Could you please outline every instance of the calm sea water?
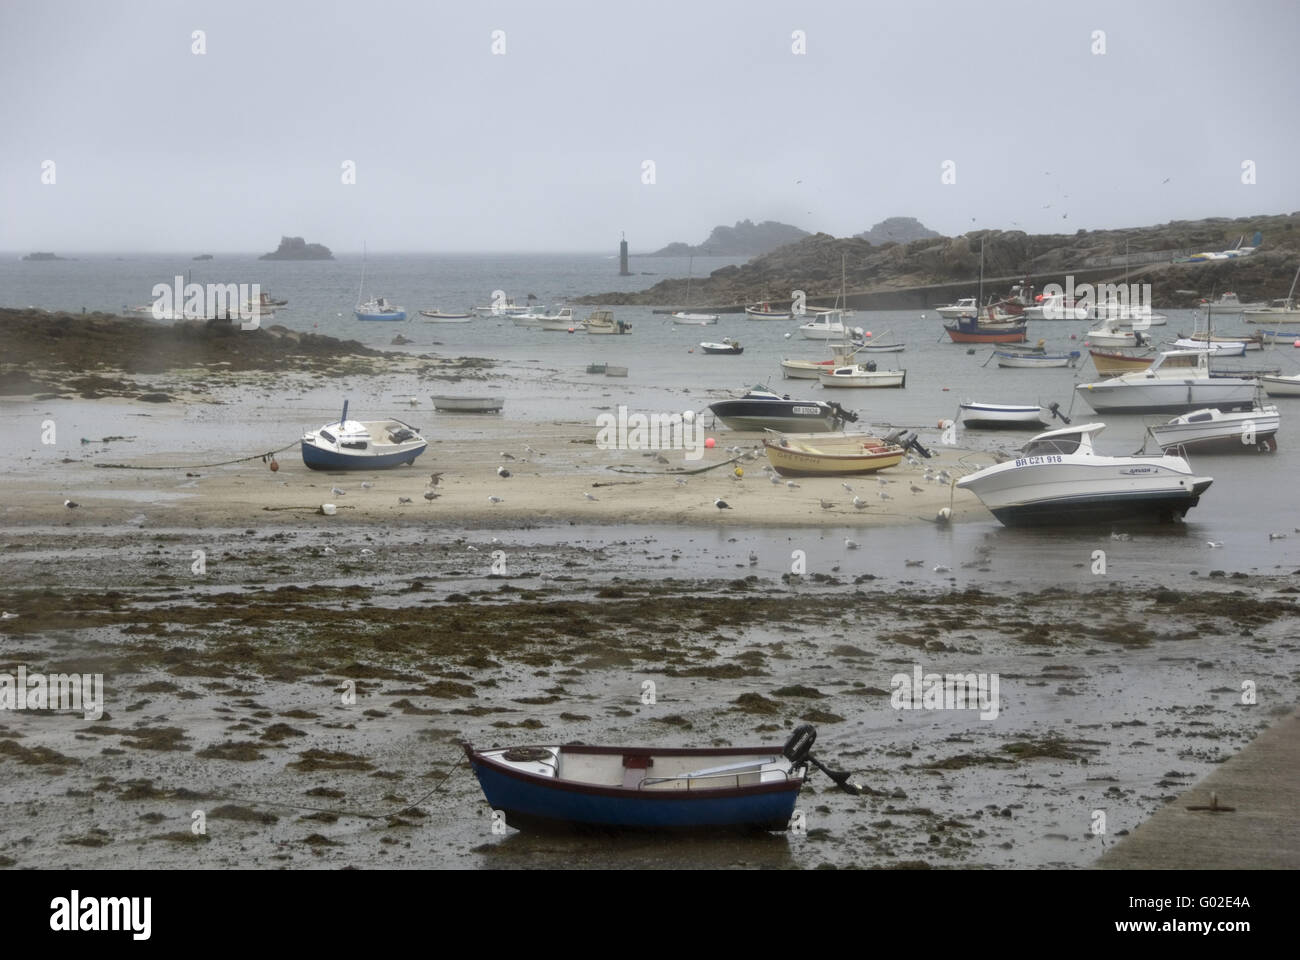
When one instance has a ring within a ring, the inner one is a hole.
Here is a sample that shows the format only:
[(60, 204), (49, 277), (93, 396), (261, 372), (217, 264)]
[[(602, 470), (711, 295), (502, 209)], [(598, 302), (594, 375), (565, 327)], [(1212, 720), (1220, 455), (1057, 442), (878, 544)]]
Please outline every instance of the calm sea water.
[[(861, 414), (860, 426), (904, 425), (924, 429), (923, 440), (937, 442), (939, 420), (955, 416), (960, 399), (1002, 403), (1058, 402), (1076, 422), (1105, 419), (1102, 452), (1128, 455), (1143, 446), (1147, 426), (1167, 419), (1156, 415), (1095, 417), (1073, 391), (1075, 384), (1097, 379), (1082, 342), (1083, 322), (1031, 322), (1031, 340), (1044, 339), (1050, 349), (1082, 352), (1079, 369), (1017, 370), (996, 368), (988, 348), (951, 344), (933, 311), (859, 311), (852, 324), (906, 343), (905, 352), (874, 357), (880, 368), (906, 367), (906, 389), (826, 391), (811, 381), (782, 380), (781, 357), (825, 358), (826, 345), (801, 338), (795, 322), (749, 321), (742, 315), (723, 315), (719, 324), (706, 327), (675, 326), (648, 307), (614, 307), (616, 317), (633, 323), (632, 336), (595, 337), (515, 327), (508, 319), (482, 318), (465, 325), (428, 324), (417, 316), (420, 308), (459, 312), (488, 302), (496, 289), (522, 303), (530, 292), (551, 310), (574, 297), (601, 291), (633, 291), (688, 272), (687, 258), (632, 258), (632, 277), (618, 277), (618, 258), (605, 254), (521, 255), (370, 255), (366, 265), (366, 295), (383, 295), (406, 308), (413, 319), (399, 323), (366, 323), (353, 319), (362, 267), (360, 256), (321, 262), (260, 262), (252, 255), (199, 262), (155, 255), (89, 256), (66, 262), (21, 262), (16, 255), (0, 259), (0, 305), (118, 311), (150, 301), (152, 286), (192, 272), (193, 282), (254, 283), (290, 303), (272, 321), (292, 328), (358, 340), (369, 346), (439, 355), (489, 357), (501, 361), (487, 384), (462, 384), (446, 392), (501, 393), (508, 397), (504, 417), (521, 420), (593, 420), (595, 412), (624, 402), (633, 410), (699, 410), (718, 397), (761, 383), (793, 396), (835, 399)], [(1150, 562), (1181, 571), (1219, 566), (1266, 571), (1300, 566), (1300, 512), (1295, 508), (1289, 482), (1300, 467), (1300, 441), (1294, 441), (1300, 401), (1281, 398), (1282, 424), (1276, 454), (1198, 455), (1192, 465), (1216, 481), (1178, 536), (1161, 535), (1148, 550)], [(1216, 366), (1300, 370), (1300, 349), (1273, 347)], [(1010, 448), (1028, 435), (965, 432), (960, 443), (978, 449)], [(1153, 331), (1159, 339), (1193, 331), (1199, 318), (1195, 311), (1163, 311), (1170, 323)], [(1031, 569), (1041, 536), (999, 532)], [(746, 349), (741, 356), (705, 355), (697, 344), (727, 336), (738, 338)], [(592, 361), (628, 366), (628, 379), (585, 374)], [(740, 259), (696, 257), (692, 267), (698, 277)], [(415, 342), (406, 347), (389, 346), (398, 332)], [(1001, 529), (992, 518), (972, 534)], [(1215, 329), (1227, 332), (1242, 325), (1234, 318)], [(1269, 532), (1287, 533), (1287, 540), (1268, 540)], [(1210, 541), (1226, 543), (1204, 556)], [(1081, 547), (1096, 532), (1079, 534)]]

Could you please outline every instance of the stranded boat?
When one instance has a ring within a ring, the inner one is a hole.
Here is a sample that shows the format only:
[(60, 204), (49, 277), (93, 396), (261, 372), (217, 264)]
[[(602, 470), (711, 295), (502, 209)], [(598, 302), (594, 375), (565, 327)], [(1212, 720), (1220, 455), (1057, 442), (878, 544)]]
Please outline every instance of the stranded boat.
[(1226, 452), (1266, 450), (1271, 452), (1276, 449), (1275, 435), (1280, 425), (1280, 416), (1277, 406), (1258, 406), (1249, 410), (1225, 412), (1213, 408), (1197, 410), (1177, 417), (1165, 424), (1149, 428), (1150, 432), (1162, 450), (1177, 449)]
[(396, 419), (360, 422), (347, 419), (348, 404), (345, 400), (340, 420), (304, 434), (301, 443), (303, 463), (312, 470), (363, 470), (387, 468), (412, 463), (427, 448), (427, 443), (414, 427)]
[(837, 402), (793, 400), (787, 395), (781, 396), (759, 385), (747, 392), (743, 397), (715, 402), (708, 407), (718, 419), (731, 429), (740, 431), (769, 429), (824, 433), (840, 430), (846, 422), (857, 422), (857, 414), (842, 408)]
[(960, 404), (961, 416), (964, 426), (974, 429), (1034, 429), (1051, 424), (1053, 417), (1059, 417), (1066, 424), (1070, 423), (1069, 418), (1059, 412), (1059, 404), (1055, 402), (1047, 406), (1035, 405), (1018, 405), (983, 403), (972, 401), (965, 401)]
[(972, 491), (1000, 522), (1008, 526), (1044, 526), (1093, 523), (1120, 520), (1168, 521), (1185, 515), (1212, 483), (1212, 478), (1195, 476), (1185, 458), (1166, 454), (1154, 457), (1107, 457), (1094, 453), (1093, 437), (1106, 427), (1101, 422), (1043, 432), (1028, 442), (1017, 456), (957, 480), (957, 486)]
[(1160, 353), (1147, 369), (1127, 372), (1103, 381), (1076, 385), (1076, 391), (1097, 412), (1117, 411), (1131, 413), (1154, 412), (1180, 413), (1204, 407), (1228, 408), (1253, 406), (1258, 381), (1252, 378), (1211, 375), (1206, 350), (1170, 350)]
[(839, 433), (818, 433), (798, 434), (769, 431), (770, 437), (764, 439), (763, 444), (769, 461), (777, 474), (787, 477), (828, 477), (862, 475), (897, 465), (907, 453), (904, 447), (877, 437)]

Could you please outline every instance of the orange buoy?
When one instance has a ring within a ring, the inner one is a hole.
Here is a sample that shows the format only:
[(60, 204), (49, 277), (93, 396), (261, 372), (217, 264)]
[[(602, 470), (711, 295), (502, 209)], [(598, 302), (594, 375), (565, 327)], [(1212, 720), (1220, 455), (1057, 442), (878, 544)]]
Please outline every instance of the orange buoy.
[(716, 444), (715, 438), (710, 437), (705, 440), (705, 447), (708, 449), (713, 449)]
[(278, 461), (272, 457), (269, 463), (270, 470), (274, 472), (278, 471), (279, 467)]

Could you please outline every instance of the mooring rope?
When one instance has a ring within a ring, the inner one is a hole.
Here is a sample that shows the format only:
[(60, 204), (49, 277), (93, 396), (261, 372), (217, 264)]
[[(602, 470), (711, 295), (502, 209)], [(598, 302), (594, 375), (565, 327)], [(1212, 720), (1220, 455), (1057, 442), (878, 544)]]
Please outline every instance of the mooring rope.
[(213, 463), (194, 465), (180, 465), (158, 466), (135, 465), (115, 463), (95, 463), (94, 467), (109, 469), (164, 470), (188, 470), (208, 468), (246, 462), (258, 459), (265, 461), (268, 457), (273, 457), (277, 454), (292, 449), (298, 445), (299, 441), (295, 441), (276, 450), (241, 458)]

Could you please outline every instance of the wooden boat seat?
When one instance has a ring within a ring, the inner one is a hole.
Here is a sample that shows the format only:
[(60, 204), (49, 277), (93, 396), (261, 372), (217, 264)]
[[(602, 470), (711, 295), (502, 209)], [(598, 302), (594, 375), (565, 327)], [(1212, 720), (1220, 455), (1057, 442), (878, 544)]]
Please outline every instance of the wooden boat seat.
[(624, 772), (623, 787), (629, 789), (639, 789), (642, 780), (646, 778), (653, 763), (653, 758), (645, 755), (623, 755), (623, 762)]

